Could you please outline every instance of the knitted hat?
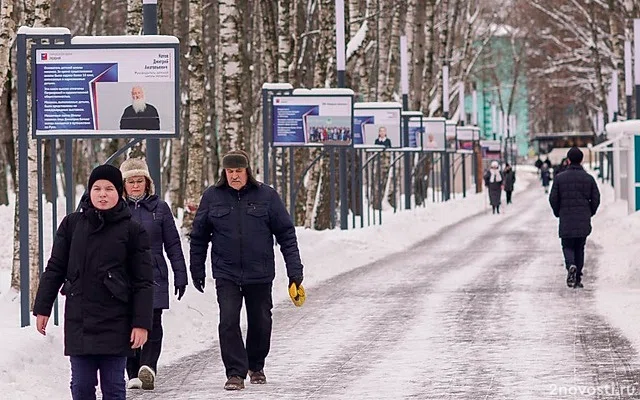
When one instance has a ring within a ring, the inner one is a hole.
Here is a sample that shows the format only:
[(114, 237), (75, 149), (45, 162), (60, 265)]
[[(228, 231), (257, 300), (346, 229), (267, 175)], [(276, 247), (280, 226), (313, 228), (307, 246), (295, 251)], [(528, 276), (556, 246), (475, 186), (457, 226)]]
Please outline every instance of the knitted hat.
[(109, 164), (104, 164), (94, 168), (90, 175), (88, 183), (88, 190), (90, 191), (95, 182), (99, 180), (106, 180), (112, 183), (116, 189), (120, 197), (122, 196), (123, 192), (123, 180), (122, 175), (119, 169)]
[(579, 148), (574, 146), (574, 147), (570, 148), (567, 154), (567, 158), (571, 161), (571, 164), (579, 164), (582, 162), (584, 155), (583, 153)]
[(147, 181), (147, 187), (149, 196), (155, 194), (155, 187), (152, 179), (151, 179), (147, 164), (144, 159), (134, 158), (129, 158), (122, 163), (120, 167), (122, 174), (123, 181), (130, 177), (137, 176), (144, 176)]
[(497, 161), (493, 160), (490, 165), (491, 168), (499, 168), (499, 163)]

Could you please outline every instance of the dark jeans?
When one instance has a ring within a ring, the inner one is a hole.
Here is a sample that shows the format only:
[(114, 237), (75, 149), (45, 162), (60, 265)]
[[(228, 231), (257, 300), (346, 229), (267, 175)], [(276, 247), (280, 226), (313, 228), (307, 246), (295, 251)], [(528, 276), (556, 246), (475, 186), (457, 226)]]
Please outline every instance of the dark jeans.
[(163, 332), (162, 323), (162, 309), (154, 309), (153, 316), (153, 322), (152, 329), (149, 333), (147, 342), (141, 348), (136, 350), (133, 357), (128, 358), (126, 367), (129, 380), (138, 376), (139, 368), (144, 365), (148, 366), (153, 369), (154, 372), (157, 372), (157, 364), (161, 353), (162, 347)]
[[(230, 280), (216, 279), (217, 299), (220, 311), (219, 336), (222, 357), (227, 377), (236, 376), (245, 378), (249, 370), (258, 371), (263, 369), (265, 361), (270, 349), (270, 342), (272, 327), (272, 283), (245, 285), (240, 286)], [(246, 304), (247, 326), (246, 349), (244, 344), (240, 324), (240, 314), (244, 298)]]
[(572, 265), (575, 265), (577, 267), (577, 271), (576, 275), (578, 282), (582, 274), (582, 270), (584, 265), (584, 250), (586, 242), (586, 236), (581, 238), (562, 238), (561, 240), (563, 252), (565, 260), (565, 265), (567, 269)]
[(506, 200), (507, 204), (511, 204), (512, 202), (512, 191), (508, 190), (509, 191), (505, 191), (506, 195)]
[(125, 400), (126, 396), (126, 390), (124, 377), (124, 373), (127, 357), (96, 355), (90, 355), (86, 356), (70, 356), (71, 370), (71, 382), (70, 386), (73, 400), (96, 400), (96, 387), (98, 383), (98, 371), (100, 376), (100, 385), (103, 396), (103, 400)]

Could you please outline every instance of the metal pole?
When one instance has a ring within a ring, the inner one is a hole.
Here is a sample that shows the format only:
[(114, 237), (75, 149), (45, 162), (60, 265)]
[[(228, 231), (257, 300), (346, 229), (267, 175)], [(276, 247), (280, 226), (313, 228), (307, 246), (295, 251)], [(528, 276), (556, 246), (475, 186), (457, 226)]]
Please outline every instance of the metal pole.
[(339, 180), (340, 202), (340, 228), (344, 230), (348, 229), (348, 214), (349, 210), (348, 203), (347, 176), (348, 175), (347, 168), (347, 152), (345, 147), (341, 147), (339, 155)]
[(19, 236), (20, 244), (19, 248), (20, 266), (21, 323), (21, 327), (30, 326), (29, 281), (29, 224), (28, 207), (29, 201), (28, 186), (28, 141), (27, 88), (27, 39), (25, 34), (17, 34), (17, 70), (18, 112), (18, 183), (18, 198)]
[(288, 148), (289, 152), (289, 185), (290, 201), (289, 199), (290, 205), (290, 216), (295, 226), (295, 203), (296, 199), (295, 186), (294, 159), (294, 148)]
[(269, 146), (270, 142), (269, 133), (269, 128), (268, 111), (270, 108), (268, 103), (269, 98), (267, 89), (262, 89), (262, 108), (263, 130), (263, 170), (262, 174), (264, 183), (269, 185)]
[[(150, 175), (155, 185), (156, 191), (160, 198), (163, 198), (161, 175), (160, 139), (146, 139), (146, 156)], [(157, 26), (158, 22), (157, 11), (157, 0), (143, 0), (143, 35), (157, 35), (158, 31)]]
[[(42, 148), (42, 142), (40, 138), (36, 140), (37, 164), (37, 192), (38, 197), (37, 201), (38, 211), (38, 235), (39, 269), (40, 277), (44, 270), (44, 244), (43, 240), (44, 232), (44, 217), (42, 200), (43, 190), (43, 181)], [(52, 224), (56, 224), (54, 220)]]
[[(55, 237), (57, 230), (57, 199), (58, 195), (57, 190), (57, 173), (56, 168), (57, 164), (56, 153), (56, 139), (52, 138), (50, 141), (51, 147), (51, 163), (52, 189), (52, 238), (56, 238)], [(54, 305), (54, 325), (59, 325), (59, 311), (58, 298), (56, 295), (56, 299)]]
[[(288, 171), (286, 167), (287, 162), (286, 153), (288, 149), (287, 147), (283, 147), (281, 150), (281, 172), (282, 170), (281, 179), (281, 185), (282, 191), (281, 195), (283, 199), (287, 199), (287, 192), (288, 188), (287, 181), (287, 177)], [(290, 189), (293, 190), (293, 188)]]
[(633, 54), (635, 55), (634, 60), (633, 71), (635, 87), (636, 101), (636, 119), (640, 119), (640, 19), (634, 19), (633, 22), (634, 50)]
[[(351, 189), (352, 219), (352, 228), (355, 229), (356, 222), (357, 204), (357, 191), (359, 187), (358, 182), (357, 176), (360, 176), (361, 172), (359, 169), (356, 171), (357, 166), (357, 162), (356, 149), (352, 148), (349, 153), (350, 155), (349, 171), (351, 178)], [(362, 212), (361, 208), (359, 212)]]
[[(380, 202), (378, 210), (378, 224), (381, 225), (382, 223), (382, 206), (384, 201), (383, 197), (384, 195), (383, 184), (384, 180), (382, 177), (382, 158), (378, 157), (376, 161), (377, 169), (377, 173), (378, 181), (375, 188), (378, 194), (377, 198), (378, 198)], [(375, 222), (375, 217), (374, 220)]]
[(329, 182), (330, 188), (330, 227), (331, 229), (335, 228), (336, 217), (335, 214), (335, 173), (334, 168), (335, 150), (333, 147), (329, 149), (329, 166), (330, 184)]
[[(395, 214), (397, 211), (398, 204), (397, 187), (397, 178), (395, 162), (392, 167), (392, 176), (393, 186), (394, 202), (393, 206)], [(391, 159), (395, 161), (395, 151), (392, 155)]]
[(462, 182), (463, 198), (466, 198), (466, 155), (464, 154), (462, 154)]

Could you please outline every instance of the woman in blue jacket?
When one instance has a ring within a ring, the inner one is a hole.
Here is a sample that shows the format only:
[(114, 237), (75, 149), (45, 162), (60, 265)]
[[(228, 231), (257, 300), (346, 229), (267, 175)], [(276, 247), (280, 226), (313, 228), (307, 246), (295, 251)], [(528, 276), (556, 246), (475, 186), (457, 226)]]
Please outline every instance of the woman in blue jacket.
[(141, 159), (128, 159), (123, 162), (120, 168), (124, 181), (124, 197), (131, 211), (132, 219), (140, 223), (148, 233), (151, 247), (154, 282), (153, 324), (148, 341), (133, 357), (129, 357), (127, 364), (127, 372), (129, 377), (128, 388), (150, 390), (154, 389), (158, 361), (162, 348), (163, 331), (162, 326), (162, 311), (169, 308), (169, 288), (168, 269), (163, 252), (163, 247), (171, 263), (174, 276), (175, 293), (179, 301), (185, 293), (187, 282), (187, 274), (180, 239), (170, 207), (154, 193), (154, 186), (150, 176), (146, 162)]

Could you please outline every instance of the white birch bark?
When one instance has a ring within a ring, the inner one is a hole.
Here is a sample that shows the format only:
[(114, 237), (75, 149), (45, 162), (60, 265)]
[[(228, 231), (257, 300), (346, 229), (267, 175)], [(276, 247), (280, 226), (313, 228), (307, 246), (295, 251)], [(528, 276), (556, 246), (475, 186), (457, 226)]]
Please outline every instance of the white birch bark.
[(240, 31), (241, 23), (237, 7), (237, 2), (233, 0), (220, 0), (220, 52), (222, 56), (222, 78), (223, 96), (220, 137), (219, 147), (222, 155), (233, 149), (244, 149), (243, 114), (241, 99), (242, 71), (240, 56)]
[(202, 0), (189, 0), (189, 82), (189, 90), (190, 94), (189, 105), (189, 162), (187, 166), (187, 177), (185, 205), (185, 211), (182, 228), (185, 233), (190, 232), (194, 217), (201, 197), (203, 186), (203, 167), (204, 161), (205, 139), (204, 90), (204, 61), (201, 47), (203, 23), (202, 16)]

